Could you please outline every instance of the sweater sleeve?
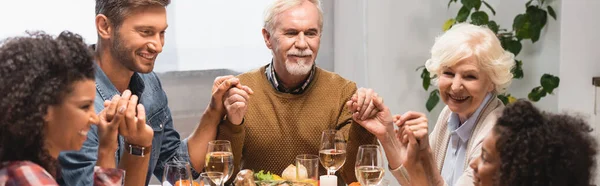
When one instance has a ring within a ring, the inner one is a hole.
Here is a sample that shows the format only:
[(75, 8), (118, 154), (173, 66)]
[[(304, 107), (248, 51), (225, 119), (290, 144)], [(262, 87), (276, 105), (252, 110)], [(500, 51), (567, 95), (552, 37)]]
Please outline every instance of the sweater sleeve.
[(339, 172), (340, 175), (347, 184), (357, 181), (355, 174), (355, 169), (354, 165), (356, 160), (356, 156), (358, 151), (358, 146), (366, 144), (376, 144), (376, 139), (374, 135), (373, 135), (364, 128), (357, 123), (352, 120), (352, 115), (346, 106), (346, 103), (357, 90), (356, 83), (350, 82), (343, 87), (342, 95), (340, 97), (340, 111), (336, 128), (343, 132), (347, 139), (346, 160), (343, 166)]

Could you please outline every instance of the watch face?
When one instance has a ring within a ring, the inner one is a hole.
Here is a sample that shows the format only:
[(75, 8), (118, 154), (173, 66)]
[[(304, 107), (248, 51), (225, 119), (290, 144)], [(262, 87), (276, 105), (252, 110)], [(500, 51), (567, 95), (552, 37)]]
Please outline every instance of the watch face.
[(142, 156), (143, 154), (143, 149), (141, 148), (131, 147), (131, 152), (129, 152), (133, 155), (135, 155)]

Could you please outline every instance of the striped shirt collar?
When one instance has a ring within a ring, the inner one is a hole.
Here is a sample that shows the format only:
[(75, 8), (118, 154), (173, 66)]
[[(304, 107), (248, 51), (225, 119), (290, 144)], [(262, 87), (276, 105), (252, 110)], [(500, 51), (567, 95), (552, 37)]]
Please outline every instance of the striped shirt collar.
[(305, 82), (300, 86), (293, 88), (289, 89), (283, 86), (283, 85), (277, 78), (276, 72), (275, 71), (273, 67), (273, 59), (270, 64), (266, 66), (265, 74), (267, 78), (273, 87), (274, 88), (278, 91), (283, 93), (298, 94), (302, 94), (310, 84), (314, 78), (314, 75), (316, 70), (316, 66), (314, 63), (313, 65), (309, 76)]

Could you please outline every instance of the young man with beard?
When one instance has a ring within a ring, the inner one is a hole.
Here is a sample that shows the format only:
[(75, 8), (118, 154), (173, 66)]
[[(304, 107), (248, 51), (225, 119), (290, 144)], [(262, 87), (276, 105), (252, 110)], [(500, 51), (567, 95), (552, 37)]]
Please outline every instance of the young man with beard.
[[(289, 164), (294, 163), (297, 154), (319, 154), (321, 131), (329, 129), (341, 129), (347, 138), (346, 162), (339, 172), (340, 184), (355, 182), (354, 164), (358, 147), (363, 144), (375, 144), (375, 137), (351, 119), (352, 114), (346, 103), (357, 90), (355, 83), (345, 79), (338, 75), (315, 66), (315, 61), (319, 49), (323, 18), (319, 0), (277, 0), (267, 9), (262, 32), (266, 46), (272, 51), (273, 57), (271, 63), (258, 69), (239, 75), (240, 82), (252, 88), (255, 92), (248, 104), (247, 113), (238, 116), (226, 115), (228, 119), (243, 120), (243, 124), (237, 124), (224, 121), (219, 127), (217, 138), (231, 141), (235, 165), (234, 176), (240, 169), (264, 170), (280, 174)], [(361, 109), (368, 109), (371, 100), (360, 100)], [(240, 94), (245, 91), (233, 87), (227, 94)], [(321, 167), (321, 175), (326, 173)]]
[[(98, 43), (94, 48), (96, 64), (96, 89), (95, 110), (100, 111), (106, 108), (106, 120), (110, 121), (118, 117), (126, 117), (119, 127), (119, 137), (114, 143), (114, 148), (118, 148), (117, 153), (106, 159), (98, 159), (99, 148), (97, 128), (93, 127), (88, 134), (88, 138), (80, 151), (64, 153), (59, 157), (62, 170), (60, 184), (65, 185), (92, 185), (92, 173), (95, 165), (117, 166), (126, 171), (125, 185), (147, 185), (152, 174), (162, 180), (164, 163), (175, 161), (186, 161), (190, 163), (195, 178), (203, 168), (208, 141), (215, 139), (217, 127), (227, 112), (232, 116), (245, 112), (247, 99), (252, 90), (240, 84), (238, 79), (232, 76), (217, 77), (213, 86), (211, 101), (201, 118), (197, 128), (188, 138), (181, 140), (179, 134), (173, 129), (173, 122), (165, 93), (157, 76), (153, 71), (154, 63), (164, 44), (164, 33), (167, 28), (166, 7), (170, 2), (169, 0), (96, 0), (96, 16), (95, 21), (98, 37)], [(145, 107), (146, 115), (138, 118), (147, 118), (145, 128), (131, 124), (140, 121), (133, 116), (123, 114), (130, 104), (138, 102)], [(237, 87), (240, 91), (227, 97), (223, 95), (232, 87)], [(222, 104), (225, 97), (228, 101), (228, 105)], [(238, 123), (242, 121), (231, 120), (232, 123)]]

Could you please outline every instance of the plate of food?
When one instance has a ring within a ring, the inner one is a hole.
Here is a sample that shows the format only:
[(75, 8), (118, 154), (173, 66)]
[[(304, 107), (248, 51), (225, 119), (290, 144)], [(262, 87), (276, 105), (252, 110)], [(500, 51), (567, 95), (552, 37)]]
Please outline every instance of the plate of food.
[[(306, 180), (300, 181), (296, 180), (296, 167), (293, 165), (289, 165), (284, 171), (281, 176), (275, 174), (268, 171), (261, 170), (255, 173), (251, 170), (247, 169), (241, 170), (237, 175), (234, 181), (235, 186), (318, 186), (318, 181), (314, 180), (304, 181)], [(304, 175), (306, 178), (306, 171), (303, 175), (301, 171), (300, 176)]]

